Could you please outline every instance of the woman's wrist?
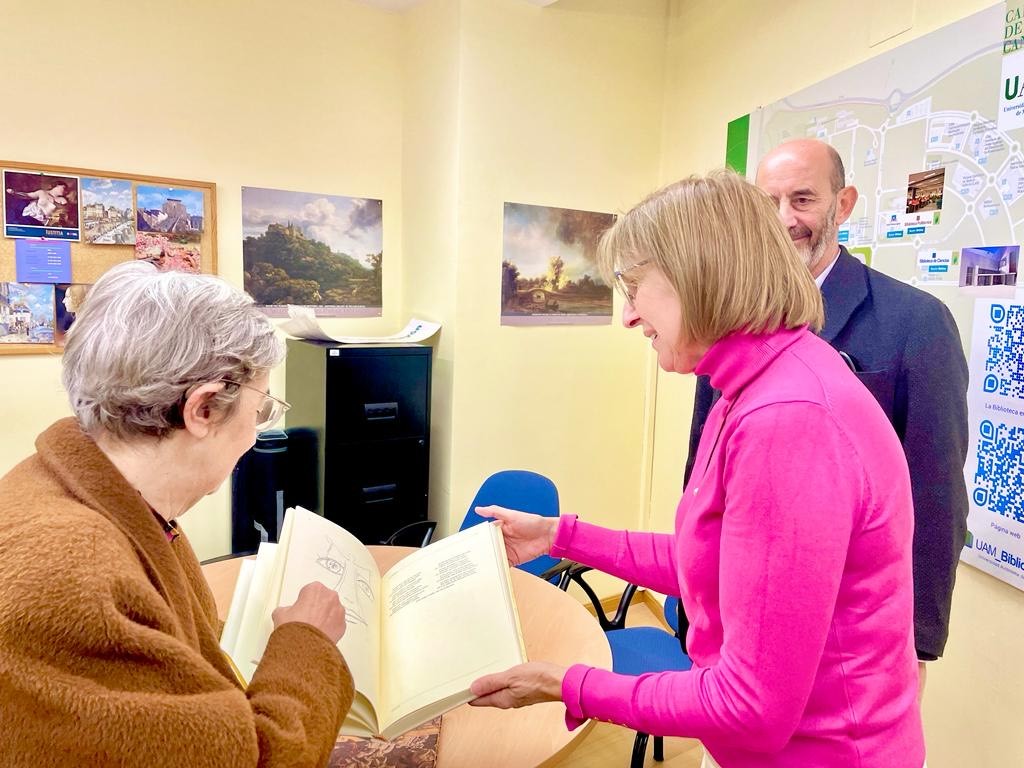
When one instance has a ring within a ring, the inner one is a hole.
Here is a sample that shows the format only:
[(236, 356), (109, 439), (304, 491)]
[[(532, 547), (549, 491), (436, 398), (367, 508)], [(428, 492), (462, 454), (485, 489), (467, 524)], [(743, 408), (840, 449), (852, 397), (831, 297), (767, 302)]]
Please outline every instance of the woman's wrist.
[(549, 672), (548, 679), (544, 687), (543, 691), (549, 700), (557, 702), (562, 700), (562, 690), (564, 678), (567, 672), (567, 668), (555, 665), (551, 665)]
[(554, 542), (557, 535), (559, 524), (559, 518), (545, 518), (548, 522), (549, 527), (547, 545), (547, 552), (550, 552), (554, 545)]

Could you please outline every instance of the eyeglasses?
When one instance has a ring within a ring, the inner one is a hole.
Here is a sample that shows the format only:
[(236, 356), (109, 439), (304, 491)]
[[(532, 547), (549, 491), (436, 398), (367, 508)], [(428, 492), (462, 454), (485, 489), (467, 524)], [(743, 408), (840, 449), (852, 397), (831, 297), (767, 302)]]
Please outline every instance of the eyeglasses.
[(614, 271), (614, 276), (617, 287), (630, 305), (634, 304), (639, 285), (636, 281), (627, 279), (625, 274), (649, 263), (651, 259), (642, 259), (623, 269)]
[(290, 404), (264, 391), (247, 384), (225, 379), (224, 383), (246, 388), (264, 395), (264, 400), (257, 412), (257, 418), (256, 431), (262, 431), (268, 429), (278, 422), (285, 412), (291, 408)]

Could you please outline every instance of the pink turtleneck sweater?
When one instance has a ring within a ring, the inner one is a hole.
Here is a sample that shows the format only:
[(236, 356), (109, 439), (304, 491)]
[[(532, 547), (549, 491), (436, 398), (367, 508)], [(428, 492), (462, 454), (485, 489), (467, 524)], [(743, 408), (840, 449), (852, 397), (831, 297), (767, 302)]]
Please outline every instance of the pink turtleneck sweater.
[(588, 717), (612, 721), (650, 734), (699, 738), (723, 768), (922, 768), (924, 745), (917, 695), (917, 667), (912, 628), (912, 505), (907, 465), (899, 441), (877, 403), (829, 345), (805, 329), (764, 335), (734, 334), (714, 344), (696, 368), (724, 393), (710, 413), (699, 445), (693, 474), (678, 506), (674, 534), (628, 533), (600, 528), (563, 516), (551, 554), (571, 558), (666, 594), (680, 595), (691, 624), (686, 640), (694, 665), (691, 671), (628, 676), (578, 665), (569, 669), (561, 689), (571, 727)]

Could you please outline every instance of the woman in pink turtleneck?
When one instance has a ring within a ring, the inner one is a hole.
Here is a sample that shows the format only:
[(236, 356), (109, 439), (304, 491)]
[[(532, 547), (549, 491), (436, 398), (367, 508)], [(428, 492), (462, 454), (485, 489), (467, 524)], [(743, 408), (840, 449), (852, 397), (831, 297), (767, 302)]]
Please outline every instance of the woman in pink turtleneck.
[(695, 665), (690, 671), (628, 676), (578, 665), (566, 669), (536, 661), (475, 682), (476, 705), (508, 707), (563, 700), (571, 728), (589, 718), (610, 720), (649, 734), (700, 738), (708, 753), (706, 764), (732, 768), (922, 768), (924, 745), (917, 695), (917, 664), (913, 643), (911, 549), (913, 520), (908, 470), (901, 446), (882, 410), (833, 349), (813, 333), (822, 325), (821, 296), (780, 222), (770, 198), (732, 173), (682, 181), (654, 194), (619, 219), (601, 242), (601, 263), (625, 294), (624, 325), (644, 329), (665, 371), (706, 374), (722, 393), (703, 431), (692, 476), (679, 503), (673, 535), (605, 530), (567, 515), (555, 520), (494, 507), (477, 510), (500, 521), (512, 563), (545, 553), (567, 557), (663, 593), (680, 596), (691, 623), (686, 643)]

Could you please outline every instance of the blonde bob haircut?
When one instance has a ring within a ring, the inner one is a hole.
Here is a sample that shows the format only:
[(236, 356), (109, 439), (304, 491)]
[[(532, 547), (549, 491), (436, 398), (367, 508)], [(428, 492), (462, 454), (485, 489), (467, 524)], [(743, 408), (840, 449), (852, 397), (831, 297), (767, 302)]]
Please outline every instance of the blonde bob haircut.
[(613, 284), (614, 272), (646, 260), (646, 268), (658, 268), (673, 286), (682, 304), (681, 334), (683, 341), (710, 344), (736, 331), (759, 334), (806, 326), (817, 333), (823, 325), (823, 307), (821, 294), (778, 217), (776, 205), (768, 195), (733, 172), (721, 170), (704, 177), (693, 176), (656, 191), (621, 217), (603, 236), (599, 248), (599, 264), (607, 283)]

